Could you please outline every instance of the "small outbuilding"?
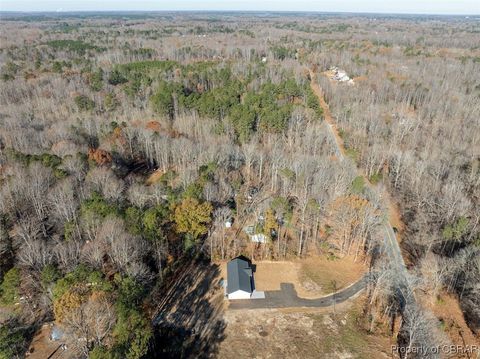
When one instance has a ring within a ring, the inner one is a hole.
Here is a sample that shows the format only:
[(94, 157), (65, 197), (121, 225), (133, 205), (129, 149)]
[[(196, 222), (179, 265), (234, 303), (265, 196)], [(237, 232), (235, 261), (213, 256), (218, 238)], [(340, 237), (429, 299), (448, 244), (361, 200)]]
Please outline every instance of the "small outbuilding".
[(51, 328), (50, 335), (50, 340), (53, 341), (57, 341), (62, 339), (64, 335), (64, 334), (63, 330), (59, 327), (55, 325)]
[(252, 263), (247, 258), (243, 257), (238, 257), (228, 262), (227, 267), (227, 293), (228, 299), (250, 299), (254, 290), (254, 283)]
[(266, 243), (266, 236), (264, 234), (258, 233), (257, 234), (251, 235), (250, 238), (252, 242), (257, 243)]

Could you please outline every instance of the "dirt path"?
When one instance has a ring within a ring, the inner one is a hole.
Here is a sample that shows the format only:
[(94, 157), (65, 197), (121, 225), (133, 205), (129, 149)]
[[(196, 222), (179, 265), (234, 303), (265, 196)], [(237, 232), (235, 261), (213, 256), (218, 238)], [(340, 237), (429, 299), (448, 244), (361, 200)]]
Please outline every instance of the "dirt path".
[[(407, 271), (399, 243), (401, 242), (401, 238), (405, 225), (402, 220), (399, 208), (386, 189), (380, 193), (379, 189), (371, 183), (361, 171), (357, 167), (357, 173), (363, 177), (369, 189), (373, 191), (380, 197), (386, 207), (388, 214), (387, 220), (384, 226), (385, 230), (385, 240), (387, 255), (390, 259), (391, 264), (404, 279), (408, 275)], [(458, 302), (453, 298), (446, 296), (444, 297), (448, 304), (443, 306), (438, 303), (432, 305), (434, 314), (439, 318), (446, 323), (450, 323), (448, 333), (453, 342), (458, 345), (472, 344), (476, 344), (476, 340), (472, 333), (466, 324)], [(317, 96), (324, 113), (325, 120), (329, 126), (337, 147), (342, 155), (345, 155), (345, 150), (344, 143), (339, 134), (335, 121), (325, 100), (323, 92), (317, 82), (316, 74), (310, 69), (311, 87)], [(413, 293), (405, 280), (405, 282), (399, 286), (403, 294)], [(413, 296), (409, 296), (411, 300), (415, 300)]]
[[(344, 158), (346, 151), (343, 139), (340, 136), (338, 128), (329, 108), (329, 106), (325, 100), (323, 91), (316, 80), (317, 80), (317, 74), (310, 69), (309, 70), (311, 82), (310, 83), (311, 88), (318, 98), (319, 102), (324, 114), (324, 118), (332, 133), (336, 146)], [(398, 207), (393, 201), (389, 193), (384, 194), (383, 199), (387, 206), (388, 214), (388, 218), (391, 226), (401, 231), (404, 227)], [(366, 184), (373, 190), (374, 186), (365, 175), (358, 169), (358, 174), (364, 178)]]
[(332, 116), (328, 105), (325, 100), (323, 92), (316, 80), (317, 78), (315, 73), (310, 69), (309, 71), (311, 80), (310, 85), (313, 92), (314, 92), (318, 99), (324, 115), (324, 118), (331, 132), (331, 134), (336, 144), (336, 151), (338, 148), (337, 156), (342, 160), (345, 156), (345, 149), (343, 140), (340, 135), (336, 124)]
[(324, 97), (323, 91), (318, 84), (317, 79), (317, 74), (311, 70), (309, 70), (310, 74), (310, 86), (312, 90), (317, 96), (323, 111), (323, 115), (325, 119), (325, 121), (329, 126), (336, 143), (337, 143), (337, 148), (341, 151), (342, 157), (345, 156), (345, 146), (338, 130), (337, 125), (333, 119), (332, 113), (330, 112), (330, 108), (325, 100), (325, 95)]
[[(385, 231), (384, 237), (385, 249), (387, 255), (390, 259), (390, 263), (400, 276), (399, 287), (405, 298), (413, 299), (413, 292), (410, 287), (407, 280), (407, 271), (399, 243), (398, 235), (395, 232), (395, 230), (404, 227), (401, 221), (399, 212), (388, 194), (382, 195), (377, 187), (373, 185), (362, 171), (357, 167), (356, 175), (364, 178), (367, 190), (369, 191), (371, 196), (376, 197), (381, 200), (387, 210), (387, 219), (384, 225)], [(310, 84), (312, 89), (317, 96), (324, 113), (325, 120), (330, 130), (333, 137), (337, 153), (341, 161), (345, 158), (345, 146), (338, 129), (335, 121), (325, 100), (323, 92), (317, 81), (317, 74), (309, 68), (310, 78)]]
[[(344, 157), (346, 152), (344, 142), (339, 133), (338, 128), (329, 108), (329, 105), (326, 103), (323, 91), (317, 81), (317, 74), (310, 69), (309, 68), (310, 80), (311, 78), (310, 87), (317, 97), (324, 114), (324, 118), (329, 127), (337, 148), (341, 154), (341, 160)], [(393, 201), (389, 193), (385, 193), (383, 198), (387, 205), (389, 220), (392, 226), (401, 232), (404, 227), (398, 207)], [(366, 183), (371, 187), (373, 187), (368, 178), (359, 171), (359, 175), (363, 176)], [(398, 238), (398, 231), (397, 236)]]

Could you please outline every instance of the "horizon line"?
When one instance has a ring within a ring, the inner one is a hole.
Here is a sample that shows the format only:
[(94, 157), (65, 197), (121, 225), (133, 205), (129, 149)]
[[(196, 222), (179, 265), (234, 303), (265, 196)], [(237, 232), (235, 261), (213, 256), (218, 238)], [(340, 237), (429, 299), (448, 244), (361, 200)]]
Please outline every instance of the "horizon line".
[(220, 10), (212, 9), (189, 9), (167, 10), (115, 10), (111, 9), (101, 10), (27, 10), (0, 10), (0, 14), (4, 13), (31, 14), (55, 14), (59, 15), (64, 14), (87, 13), (294, 13), (317, 14), (348, 14), (371, 15), (419, 15), (442, 16), (480, 16), (480, 13), (447, 13), (413, 12), (386, 12), (364, 11), (333, 11), (311, 10), (247, 10), (233, 9), (229, 10), (225, 9)]

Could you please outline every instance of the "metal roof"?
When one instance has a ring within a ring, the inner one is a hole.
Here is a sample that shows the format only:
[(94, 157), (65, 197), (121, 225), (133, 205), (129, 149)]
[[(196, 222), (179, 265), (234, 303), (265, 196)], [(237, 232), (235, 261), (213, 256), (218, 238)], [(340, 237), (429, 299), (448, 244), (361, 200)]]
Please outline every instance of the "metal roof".
[(253, 274), (251, 264), (247, 261), (240, 258), (236, 258), (227, 263), (227, 293), (230, 294), (236, 291), (240, 290), (245, 291), (249, 293), (253, 293)]

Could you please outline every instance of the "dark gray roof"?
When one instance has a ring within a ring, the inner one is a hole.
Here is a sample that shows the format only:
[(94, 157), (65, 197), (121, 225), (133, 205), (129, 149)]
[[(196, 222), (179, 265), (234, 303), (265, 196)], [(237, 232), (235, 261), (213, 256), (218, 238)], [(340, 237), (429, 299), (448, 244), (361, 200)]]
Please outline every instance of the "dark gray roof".
[(234, 292), (238, 290), (242, 290), (251, 293), (253, 292), (253, 275), (251, 266), (249, 262), (240, 258), (236, 258), (227, 263), (227, 293), (229, 294)]

